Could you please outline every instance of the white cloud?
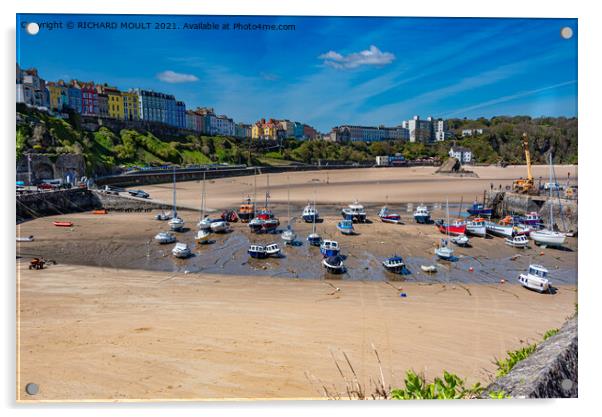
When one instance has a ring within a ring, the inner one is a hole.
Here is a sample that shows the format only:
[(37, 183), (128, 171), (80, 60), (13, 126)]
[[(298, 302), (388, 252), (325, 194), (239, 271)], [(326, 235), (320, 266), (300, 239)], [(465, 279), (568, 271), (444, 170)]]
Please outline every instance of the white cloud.
[(178, 73), (170, 70), (167, 70), (157, 74), (157, 78), (163, 82), (172, 83), (181, 83), (194, 82), (199, 80), (195, 75), (182, 73)]
[(380, 66), (390, 64), (395, 59), (395, 55), (389, 52), (383, 52), (372, 44), (369, 49), (354, 53), (351, 53), (346, 56), (332, 50), (317, 57), (323, 60), (324, 64), (339, 69), (345, 69), (356, 68), (363, 65), (373, 65)]

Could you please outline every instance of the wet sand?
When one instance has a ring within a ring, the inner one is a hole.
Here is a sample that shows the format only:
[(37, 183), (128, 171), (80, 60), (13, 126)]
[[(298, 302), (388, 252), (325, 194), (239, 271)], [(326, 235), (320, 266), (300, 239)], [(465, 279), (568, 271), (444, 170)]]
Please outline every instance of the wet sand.
[[(341, 363), (346, 352), (364, 385), (380, 375), (371, 345), (379, 351), (387, 384), (398, 385), (409, 368), (433, 377), (445, 369), (467, 378), (469, 382), (486, 382), (495, 368), (491, 361), (523, 343), (540, 340), (546, 330), (560, 326), (574, 311), (575, 286), (560, 286), (556, 295), (541, 295), (514, 285), (497, 284), (481, 285), (393, 283), (408, 295), (400, 298), (399, 290), (383, 282), (332, 282), (341, 290), (333, 294), (333, 288), (323, 281), (221, 276), (210, 274), (180, 274), (62, 265), (51, 266), (43, 271), (29, 271), (21, 262), (18, 267), (20, 286), (19, 400), (67, 400), (281, 398), (315, 398), (320, 397), (317, 380), (344, 390), (342, 382), (330, 353)], [(39, 394), (32, 398), (23, 393), (23, 385), (32, 381), (40, 385)]]

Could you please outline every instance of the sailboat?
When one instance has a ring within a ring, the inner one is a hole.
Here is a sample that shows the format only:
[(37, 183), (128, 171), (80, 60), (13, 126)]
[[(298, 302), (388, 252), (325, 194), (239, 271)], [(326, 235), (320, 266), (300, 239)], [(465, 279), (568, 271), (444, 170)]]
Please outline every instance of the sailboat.
[[(290, 213), (290, 181), (288, 185), (287, 195), (288, 217), (288, 221), (287, 228), (281, 235), (282, 239), (288, 244), (292, 244), (295, 240), (297, 236), (293, 229), (292, 229)], [(288, 182), (288, 177), (287, 180)]]
[(201, 197), (201, 214), (199, 222), (197, 223), (197, 227), (202, 231), (210, 231), (211, 225), (211, 220), (209, 216), (205, 215), (206, 201), (206, 192), (205, 173), (203, 176), (203, 183)]
[(170, 229), (174, 231), (181, 231), (184, 226), (184, 220), (177, 216), (176, 199), (176, 169), (174, 165), (173, 170), (173, 205), (172, 218), (169, 222)]
[[(552, 192), (552, 187), (549, 188), (549, 198), (548, 204), (550, 208), (549, 221), (545, 229), (531, 231), (530, 238), (534, 240), (536, 244), (544, 246), (551, 246), (558, 247), (563, 245), (566, 239), (566, 235), (562, 233), (558, 232), (553, 229), (554, 224), (553, 215)], [(549, 182), (552, 183), (552, 171), (553, 167), (552, 162), (552, 155), (550, 151), (549, 157), (550, 173), (549, 178)]]
[(321, 237), (316, 231), (316, 225), (317, 210), (315, 208), (315, 192), (314, 190), (314, 195), (313, 210), (316, 214), (313, 218), (312, 225), (312, 233), (308, 235), (307, 239), (310, 245), (315, 246), (320, 246), (322, 239), (321, 241)]
[[(449, 260), (453, 258), (453, 253), (454, 253), (453, 249), (449, 245), (449, 234), (450, 232), (448, 227), (447, 230), (447, 239), (440, 239), (439, 246), (435, 250), (435, 254), (440, 258), (444, 260)], [(449, 225), (449, 205), (447, 200), (446, 204), (447, 222)]]

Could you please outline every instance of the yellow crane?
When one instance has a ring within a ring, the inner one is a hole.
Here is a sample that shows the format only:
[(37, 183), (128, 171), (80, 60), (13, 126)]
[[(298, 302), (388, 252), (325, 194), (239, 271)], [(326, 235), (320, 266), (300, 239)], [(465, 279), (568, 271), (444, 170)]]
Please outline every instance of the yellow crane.
[(525, 157), (527, 168), (527, 178), (525, 179), (521, 178), (514, 181), (512, 188), (514, 192), (525, 194), (533, 194), (536, 190), (534, 185), (534, 181), (532, 173), (531, 160), (529, 149), (528, 137), (527, 133), (523, 133), (522, 138), (523, 139), (522, 144), (525, 155)]

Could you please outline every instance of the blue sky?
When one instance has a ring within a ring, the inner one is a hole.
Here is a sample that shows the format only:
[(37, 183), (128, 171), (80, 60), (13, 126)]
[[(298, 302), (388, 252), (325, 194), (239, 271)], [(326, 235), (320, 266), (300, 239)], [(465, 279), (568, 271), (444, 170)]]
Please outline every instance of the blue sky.
[[(74, 78), (108, 83), (123, 89), (138, 87), (174, 94), (189, 107), (210, 106), (238, 121), (253, 122), (263, 117), (286, 118), (311, 124), (323, 132), (338, 124), (397, 125), (415, 115), (441, 117), (489, 117), (497, 115), (577, 116), (577, 19), (492, 19), (404, 18), (276, 17), (101, 15), (20, 15), (17, 19), (17, 62), (24, 67), (36, 67), (46, 80)], [(142, 30), (66, 29), (67, 22), (124, 22), (175, 23), (177, 30)], [(236, 23), (295, 24), (293, 31), (232, 30), (232, 24)], [(36, 36), (29, 35), (21, 27), (21, 22), (63, 22), (63, 29), (49, 30), (43, 27)], [(231, 30), (185, 30), (184, 23), (230, 23)], [(560, 30), (568, 26), (574, 31), (571, 40), (561, 37)]]

